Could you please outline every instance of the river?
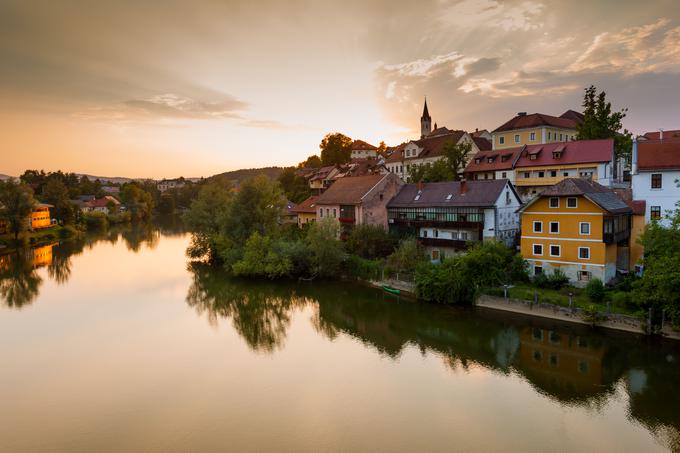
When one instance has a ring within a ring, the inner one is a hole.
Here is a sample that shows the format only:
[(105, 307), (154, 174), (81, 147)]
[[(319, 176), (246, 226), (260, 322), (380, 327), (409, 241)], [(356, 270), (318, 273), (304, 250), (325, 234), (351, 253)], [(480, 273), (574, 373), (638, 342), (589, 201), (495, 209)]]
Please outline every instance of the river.
[(219, 270), (189, 263), (184, 252), (191, 238), (176, 225), (116, 230), (0, 259), (0, 452), (203, 451), (666, 451), (680, 448), (680, 344), (480, 309), (461, 309), (417, 303), (358, 285), (326, 282), (280, 283), (233, 280)]

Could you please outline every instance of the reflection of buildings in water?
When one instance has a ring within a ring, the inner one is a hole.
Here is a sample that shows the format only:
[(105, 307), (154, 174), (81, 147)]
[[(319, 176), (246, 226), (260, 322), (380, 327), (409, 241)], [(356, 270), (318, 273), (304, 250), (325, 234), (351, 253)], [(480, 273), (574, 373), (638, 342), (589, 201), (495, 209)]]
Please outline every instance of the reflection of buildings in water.
[(0, 255), (0, 273), (9, 271), (10, 267), (10, 264), (11, 260), (10, 255)]
[(603, 347), (591, 344), (588, 338), (559, 333), (555, 331), (533, 327), (527, 327), (520, 332), (520, 359), (519, 366), (528, 374), (532, 374), (532, 379), (546, 384), (579, 393), (586, 394), (601, 391), (600, 387), (603, 383), (602, 362), (605, 351)]
[(43, 246), (34, 248), (27, 252), (28, 254), (28, 258), (34, 268), (49, 265), (52, 263), (53, 256), (53, 252), (52, 250), (55, 244), (51, 244)]
[(506, 328), (501, 330), (492, 341), (492, 347), (496, 353), (496, 361), (504, 370), (514, 362), (521, 343), (519, 335), (516, 329), (512, 328)]

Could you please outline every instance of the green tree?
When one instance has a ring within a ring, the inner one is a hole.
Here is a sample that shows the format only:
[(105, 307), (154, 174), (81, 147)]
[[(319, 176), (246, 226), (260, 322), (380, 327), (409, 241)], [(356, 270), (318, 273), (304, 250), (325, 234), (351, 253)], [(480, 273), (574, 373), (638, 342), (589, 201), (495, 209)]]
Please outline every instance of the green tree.
[(414, 237), (401, 240), (397, 248), (387, 259), (387, 269), (403, 273), (413, 273), (419, 265), (426, 262), (426, 257), (424, 249)]
[(287, 199), (295, 203), (299, 203), (308, 198), (311, 194), (311, 190), (306, 179), (296, 175), (296, 171), (295, 167), (288, 167), (283, 169), (283, 170), (277, 179)]
[(322, 166), (322, 162), (320, 157), (317, 155), (311, 155), (304, 161), (299, 164), (298, 163), (298, 168), (318, 168)]
[(612, 108), (611, 103), (607, 101), (605, 92), (603, 91), (598, 94), (595, 86), (592, 85), (585, 89), (583, 104), (584, 122), (578, 126), (577, 140), (598, 139), (606, 139), (610, 138), (614, 139), (616, 157), (630, 162), (632, 146), (632, 135), (628, 130), (623, 128), (622, 120), (626, 117), (627, 111), (627, 107), (617, 112), (612, 112)]
[(430, 182), (453, 181), (458, 181), (465, 167), (472, 149), (471, 144), (466, 142), (458, 144), (450, 141), (443, 145), (443, 153), (444, 157), (434, 162), (421, 165), (412, 165), (409, 169), (409, 174), (408, 178), (410, 182)]
[(305, 242), (308, 252), (309, 271), (312, 276), (329, 277), (337, 276), (340, 269), (345, 258), (345, 254), (341, 243), (337, 240), (339, 232), (339, 227), (337, 223), (331, 219), (325, 219), (320, 222), (316, 222), (311, 225), (305, 238)]
[(136, 182), (131, 182), (123, 185), (120, 192), (121, 200), (134, 221), (150, 219), (154, 206), (154, 200), (152, 194), (145, 190)]
[(69, 199), (69, 190), (62, 180), (58, 178), (49, 178), (47, 182), (43, 187), (42, 192), (42, 197), (43, 201), (54, 206), (51, 210), (51, 214), (56, 218), (66, 224), (74, 222), (75, 216), (75, 210)]
[(216, 251), (219, 233), (232, 199), (231, 184), (219, 181), (215, 181), (204, 185), (200, 190), (196, 199), (192, 201), (189, 210), (184, 214), (183, 219), (187, 227), (192, 233), (192, 242), (187, 252), (190, 257), (199, 258), (206, 256), (211, 260), (217, 259)]
[(394, 251), (396, 244), (396, 239), (390, 235), (382, 225), (357, 225), (352, 230), (345, 243), (348, 252), (366, 259), (384, 258)]
[(326, 166), (346, 163), (350, 161), (352, 139), (341, 133), (332, 133), (326, 135), (322, 140), (320, 145), (322, 165)]
[(234, 264), (232, 268), (235, 275), (256, 276), (263, 276), (272, 279), (278, 278), (289, 275), (293, 267), (292, 262), (282, 249), (281, 244), (274, 240), (268, 236), (262, 236), (258, 232), (254, 232), (246, 242), (242, 259)]
[(7, 220), (10, 232), (14, 233), (15, 240), (17, 240), (20, 233), (28, 229), (29, 217), (36, 203), (34, 198), (32, 189), (25, 183), (18, 183), (11, 180), (0, 182), (0, 216)]

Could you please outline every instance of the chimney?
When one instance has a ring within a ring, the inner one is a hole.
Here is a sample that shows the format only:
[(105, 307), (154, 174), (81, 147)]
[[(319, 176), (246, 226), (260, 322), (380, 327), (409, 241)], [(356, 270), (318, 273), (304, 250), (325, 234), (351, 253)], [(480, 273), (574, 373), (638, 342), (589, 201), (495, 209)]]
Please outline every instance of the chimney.
[(466, 179), (462, 179), (460, 182), (460, 194), (462, 195), (466, 194), (466, 193), (468, 190)]
[(664, 129), (662, 128), (659, 129), (660, 134), (659, 137), (660, 141), (663, 141), (663, 135)]
[(526, 116), (527, 114), (527, 112), (519, 112), (518, 111), (517, 116), (523, 117), (521, 116)]
[(419, 192), (423, 190), (423, 184), (422, 179), (420, 182), (419, 180), (417, 187)]
[(634, 175), (638, 173), (638, 146), (637, 137), (633, 138), (632, 148), (632, 152), (631, 173)]

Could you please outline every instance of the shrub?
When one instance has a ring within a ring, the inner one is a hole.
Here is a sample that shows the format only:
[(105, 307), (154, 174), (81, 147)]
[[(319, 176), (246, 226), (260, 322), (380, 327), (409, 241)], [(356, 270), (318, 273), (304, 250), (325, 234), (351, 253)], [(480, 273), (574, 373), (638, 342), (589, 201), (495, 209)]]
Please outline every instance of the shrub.
[(422, 247), (415, 238), (409, 238), (400, 241), (399, 245), (395, 251), (387, 257), (386, 270), (405, 273), (414, 273), (417, 267), (421, 264), (427, 261), (425, 253)]
[(570, 282), (568, 278), (560, 269), (556, 269), (552, 274), (542, 273), (534, 277), (533, 281), (536, 286), (540, 288), (549, 289), (553, 289), (558, 290), (565, 286)]
[(629, 307), (632, 303), (630, 293), (623, 291), (616, 291), (611, 294), (611, 301), (613, 306), (620, 307)]
[(66, 225), (59, 230), (59, 236), (62, 238), (69, 238), (75, 236), (78, 232), (78, 231), (74, 226), (70, 225)]
[(428, 263), (420, 265), (416, 271), (416, 292), (418, 297), (426, 301), (451, 304), (473, 304), (476, 294), (476, 285), (470, 281), (468, 271), (465, 263), (462, 257), (456, 257), (451, 259), (446, 260), (439, 265)]
[(107, 217), (104, 213), (98, 212), (90, 212), (82, 214), (82, 219), (88, 229), (104, 229), (108, 226), (108, 222)]
[(603, 283), (599, 278), (595, 278), (590, 280), (586, 286), (585, 291), (591, 301), (598, 303), (603, 302), (605, 295), (605, 288)]
[(381, 277), (382, 267), (382, 261), (378, 260), (370, 260), (354, 255), (350, 255), (344, 264), (345, 269), (345, 273), (349, 276), (360, 279), (369, 280), (376, 280)]
[(243, 258), (232, 266), (232, 270), (235, 275), (258, 276), (263, 276), (271, 279), (278, 278), (288, 275), (292, 268), (292, 264), (289, 258), (283, 254), (280, 245), (275, 243), (269, 236), (261, 236), (258, 232), (254, 232), (246, 242), (244, 250)]
[(359, 256), (368, 259), (384, 258), (391, 254), (395, 249), (396, 241), (381, 225), (358, 225), (353, 228), (346, 241), (345, 245), (348, 252)]

